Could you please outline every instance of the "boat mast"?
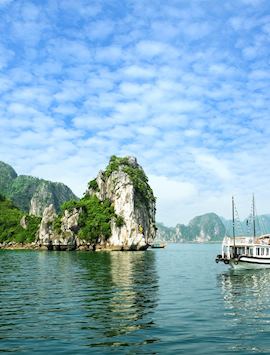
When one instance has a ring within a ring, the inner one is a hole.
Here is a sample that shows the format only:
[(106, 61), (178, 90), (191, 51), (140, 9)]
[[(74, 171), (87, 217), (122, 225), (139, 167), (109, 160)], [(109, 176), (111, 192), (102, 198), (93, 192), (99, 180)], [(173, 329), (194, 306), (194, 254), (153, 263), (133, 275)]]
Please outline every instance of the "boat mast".
[(235, 252), (235, 211), (234, 202), (234, 198), (232, 195), (232, 220), (233, 236), (233, 244), (234, 248), (233, 251), (233, 255), (234, 257), (236, 253)]
[(254, 195), (253, 193), (252, 204), (252, 210), (253, 226), (253, 237), (255, 240), (256, 235), (256, 231), (255, 218), (255, 202)]

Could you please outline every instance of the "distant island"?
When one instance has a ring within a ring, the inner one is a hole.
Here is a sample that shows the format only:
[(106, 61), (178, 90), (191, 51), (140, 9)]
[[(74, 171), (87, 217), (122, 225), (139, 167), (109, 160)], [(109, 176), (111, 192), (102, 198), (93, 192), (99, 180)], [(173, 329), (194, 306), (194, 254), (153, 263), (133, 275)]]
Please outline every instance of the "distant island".
[[(178, 243), (189, 242), (197, 242), (201, 243), (222, 241), (225, 235), (232, 236), (232, 221), (219, 216), (214, 213), (206, 213), (206, 214), (193, 218), (188, 225), (178, 224), (174, 227), (167, 227), (161, 223), (157, 223), (158, 230), (157, 233), (157, 240), (164, 242), (174, 242)], [(255, 220), (257, 232), (258, 235), (270, 233), (270, 215), (266, 214), (257, 216)], [(251, 224), (247, 222), (248, 218), (241, 221), (237, 221), (236, 226), (236, 232), (240, 235), (252, 235)]]

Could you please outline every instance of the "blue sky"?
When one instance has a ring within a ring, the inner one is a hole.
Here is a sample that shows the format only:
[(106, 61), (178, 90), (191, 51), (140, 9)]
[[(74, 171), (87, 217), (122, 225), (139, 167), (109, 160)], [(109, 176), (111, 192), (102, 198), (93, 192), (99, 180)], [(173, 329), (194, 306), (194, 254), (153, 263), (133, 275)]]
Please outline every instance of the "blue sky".
[(0, 0), (0, 143), (0, 159), (10, 164), (21, 174), (27, 174), (65, 183), (81, 196), (87, 184), (107, 163), (111, 155), (134, 155), (147, 173), (157, 199), (157, 219), (169, 225), (188, 221), (196, 215), (212, 211), (227, 217), (230, 215), (230, 198), (233, 193), (239, 203), (240, 215), (244, 218), (250, 209), (251, 193), (255, 193), (259, 213), (270, 213), (270, 153), (269, 99), (270, 77), (269, 65), (270, 43), (270, 2), (266, 0), (215, 0), (125, 1), (41, 0), (37, 1)]

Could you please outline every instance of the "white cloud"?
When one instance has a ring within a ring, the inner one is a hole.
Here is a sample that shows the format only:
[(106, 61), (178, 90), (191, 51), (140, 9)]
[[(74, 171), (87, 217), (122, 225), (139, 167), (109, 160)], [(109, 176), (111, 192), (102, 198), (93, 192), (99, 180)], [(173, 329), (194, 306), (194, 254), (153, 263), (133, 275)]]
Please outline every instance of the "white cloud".
[(178, 51), (173, 47), (167, 44), (161, 42), (155, 41), (144, 40), (139, 42), (136, 45), (136, 50), (139, 56), (150, 59), (154, 57), (158, 57), (159, 60), (161, 56), (166, 56), (166, 58), (173, 56), (177, 57), (179, 55), (179, 51)]
[(154, 192), (154, 194), (157, 198), (157, 209), (158, 213), (157, 218), (162, 221), (167, 220), (165, 221), (171, 225), (174, 225), (175, 221), (187, 220), (187, 215), (184, 207), (186, 203), (195, 198), (198, 193), (196, 187), (192, 183), (188, 182), (179, 181), (171, 179), (165, 176), (157, 176), (149, 175), (149, 182)]
[(195, 154), (195, 161), (198, 166), (205, 170), (206, 170), (215, 175), (219, 178), (223, 180), (228, 180), (233, 178), (232, 174), (227, 166), (225, 162), (220, 160), (215, 157), (208, 154), (202, 154), (198, 153), (200, 154)]
[(142, 126), (137, 129), (138, 133), (143, 135), (146, 136), (158, 136), (160, 132), (159, 131), (156, 127), (152, 126)]
[(150, 79), (155, 77), (156, 73), (156, 69), (152, 66), (144, 66), (132, 65), (123, 69), (123, 74), (130, 78), (137, 79)]

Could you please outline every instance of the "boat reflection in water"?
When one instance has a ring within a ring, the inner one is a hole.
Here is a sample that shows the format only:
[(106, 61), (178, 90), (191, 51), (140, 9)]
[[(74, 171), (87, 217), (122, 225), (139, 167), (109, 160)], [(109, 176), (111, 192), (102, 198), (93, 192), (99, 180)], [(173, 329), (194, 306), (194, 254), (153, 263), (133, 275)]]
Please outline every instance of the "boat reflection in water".
[(155, 253), (149, 252), (113, 252), (111, 253), (97, 253), (92, 256), (97, 259), (90, 264), (86, 254), (86, 259), (83, 263), (85, 270), (83, 277), (90, 287), (88, 295), (85, 300), (86, 317), (82, 329), (85, 330), (86, 341), (88, 341), (88, 346), (102, 348), (106, 352), (106, 347), (124, 347), (129, 346), (134, 350), (140, 346), (157, 341), (150, 331), (154, 324), (152, 316), (157, 303), (158, 282), (155, 263)]
[(222, 328), (223, 325), (223, 331), (229, 331), (233, 334), (231, 341), (233, 345), (230, 350), (241, 350), (247, 352), (255, 352), (270, 353), (270, 342), (269, 338), (270, 332), (270, 274), (269, 270), (231, 270), (218, 276), (218, 285), (221, 289), (223, 295), (225, 310), (223, 319), (220, 322)]

